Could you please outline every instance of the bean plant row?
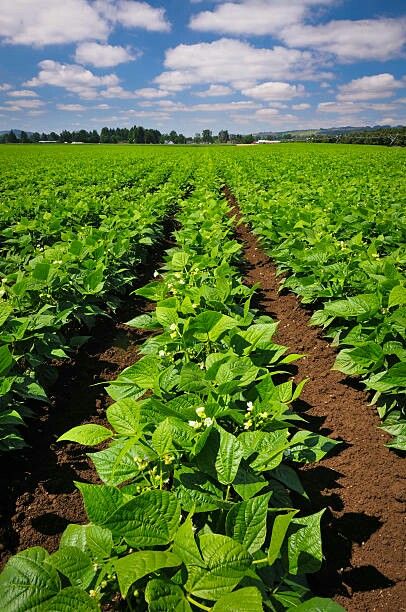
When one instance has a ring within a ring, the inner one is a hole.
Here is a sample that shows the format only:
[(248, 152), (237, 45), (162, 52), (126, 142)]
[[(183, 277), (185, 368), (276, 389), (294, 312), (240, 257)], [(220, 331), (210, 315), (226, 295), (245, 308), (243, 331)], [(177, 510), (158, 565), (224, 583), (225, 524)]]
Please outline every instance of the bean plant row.
[(406, 159), (404, 150), (349, 146), (338, 149), (329, 145), (299, 145), (285, 147), (281, 145), (271, 150), (262, 148), (232, 152), (227, 156), (217, 155), (219, 170), (236, 197), (246, 218), (283, 275), (280, 288), (295, 292), (304, 304), (310, 304), (315, 311), (310, 323), (322, 327), (334, 345), (340, 349), (333, 368), (351, 377), (360, 379), (367, 390), (383, 421), (383, 428), (394, 437), (388, 446), (401, 451), (406, 450), (406, 421), (405, 402), (406, 380), (406, 279), (405, 275), (406, 191), (405, 187)]

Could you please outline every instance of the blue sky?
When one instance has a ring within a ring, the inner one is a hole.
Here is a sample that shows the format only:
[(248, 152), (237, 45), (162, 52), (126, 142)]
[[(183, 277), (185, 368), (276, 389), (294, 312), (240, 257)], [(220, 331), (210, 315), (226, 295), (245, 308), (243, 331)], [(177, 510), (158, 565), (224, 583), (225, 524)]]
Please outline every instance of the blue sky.
[(206, 128), (246, 133), (253, 131), (311, 128), (347, 125), (406, 124), (406, 10), (404, 0), (210, 0), (176, 0), (140, 2), (133, 0), (0, 0), (0, 129), (16, 128), (42, 131), (139, 125), (167, 131), (174, 129), (189, 136)]

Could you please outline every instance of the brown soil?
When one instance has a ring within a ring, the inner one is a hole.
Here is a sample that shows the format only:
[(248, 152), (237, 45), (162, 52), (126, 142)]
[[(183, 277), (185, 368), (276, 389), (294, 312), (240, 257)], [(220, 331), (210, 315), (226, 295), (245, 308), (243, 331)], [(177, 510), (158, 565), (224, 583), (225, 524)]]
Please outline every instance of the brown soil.
[[(119, 321), (126, 321), (154, 307), (137, 297), (130, 297), (114, 317), (100, 319), (91, 333), (92, 338), (69, 362), (57, 364), (58, 376), (49, 405), (35, 406), (35, 418), (29, 420), (25, 439), (29, 445), (27, 449), (8, 455), (4, 464), (8, 467), (0, 475), (0, 568), (4, 565), (10, 556), (30, 546), (44, 546), (50, 553), (57, 549), (61, 534), (69, 523), (85, 523), (86, 519), (81, 496), (73, 484), (74, 480), (91, 483), (99, 482), (91, 462), (86, 454), (90, 449), (74, 443), (55, 443), (58, 437), (72, 427), (85, 423), (105, 424), (105, 410), (111, 401), (102, 386), (91, 386), (97, 383), (112, 380), (126, 367), (138, 360), (138, 348), (147, 335), (144, 331), (132, 329)], [(164, 239), (155, 252), (151, 252), (148, 265), (138, 271), (138, 286), (145, 284), (162, 259), (163, 251), (172, 244)], [(166, 225), (166, 232), (171, 232), (172, 222)]]
[[(323, 527), (325, 561), (320, 573), (310, 578), (313, 590), (320, 595), (332, 597), (350, 612), (371, 612), (376, 610), (395, 612), (406, 610), (406, 581), (404, 558), (405, 541), (404, 518), (406, 498), (406, 462), (385, 446), (389, 436), (379, 429), (379, 417), (369, 405), (367, 395), (342, 374), (331, 370), (336, 354), (317, 328), (309, 327), (309, 314), (292, 294), (279, 294), (276, 269), (246, 225), (240, 222), (236, 229), (237, 238), (243, 243), (246, 273), (245, 282), (249, 285), (259, 282), (262, 288), (256, 306), (279, 321), (277, 340), (295, 352), (307, 354), (297, 364), (296, 380), (310, 379), (301, 396), (301, 406), (311, 427), (326, 435), (343, 442), (335, 453), (314, 466), (307, 466), (301, 470), (302, 480), (311, 500), (306, 509), (312, 511), (327, 508), (324, 518)], [(225, 192), (239, 221), (241, 217), (235, 199), (227, 188)]]

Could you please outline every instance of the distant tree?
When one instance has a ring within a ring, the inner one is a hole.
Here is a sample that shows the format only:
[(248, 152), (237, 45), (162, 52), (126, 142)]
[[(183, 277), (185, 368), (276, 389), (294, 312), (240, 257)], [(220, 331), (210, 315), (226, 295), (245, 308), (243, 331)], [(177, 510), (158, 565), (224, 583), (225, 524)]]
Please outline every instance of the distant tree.
[(178, 137), (178, 144), (186, 144), (187, 140), (185, 136), (183, 134), (179, 134)]
[(138, 144), (145, 144), (145, 129), (141, 126), (138, 127), (138, 128), (135, 142)]
[(204, 129), (202, 133), (202, 140), (203, 142), (208, 144), (213, 142), (212, 131), (208, 129)]
[(229, 135), (228, 130), (220, 130), (218, 136), (218, 141), (221, 143), (227, 143), (229, 140)]
[(38, 132), (34, 132), (31, 136), (31, 141), (34, 143), (38, 143), (40, 139), (41, 138), (39, 133)]
[(201, 134), (199, 133), (195, 133), (194, 139), (193, 140), (195, 144), (200, 144), (202, 141)]
[(169, 140), (174, 143), (177, 144), (178, 142), (178, 135), (176, 131), (172, 130), (169, 134)]
[(20, 138), (21, 143), (29, 143), (30, 141), (26, 132), (25, 131), (21, 131)]
[(103, 127), (101, 131), (100, 138), (100, 142), (103, 143), (111, 143), (111, 139), (110, 132), (109, 128), (105, 127)]
[(251, 134), (243, 136), (242, 141), (243, 144), (252, 144), (255, 140), (254, 136)]
[(7, 135), (6, 137), (6, 141), (11, 144), (17, 143), (18, 141), (18, 139), (15, 133), (11, 130)]

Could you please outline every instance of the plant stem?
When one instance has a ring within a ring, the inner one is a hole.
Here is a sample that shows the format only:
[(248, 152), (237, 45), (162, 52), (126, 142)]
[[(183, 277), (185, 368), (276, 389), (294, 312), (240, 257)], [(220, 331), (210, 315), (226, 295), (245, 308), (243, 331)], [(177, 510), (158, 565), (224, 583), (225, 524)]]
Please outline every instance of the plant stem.
[(210, 607), (208, 607), (195, 600), (189, 595), (187, 595), (187, 600), (191, 603), (199, 608), (208, 612), (211, 612), (212, 608)]

